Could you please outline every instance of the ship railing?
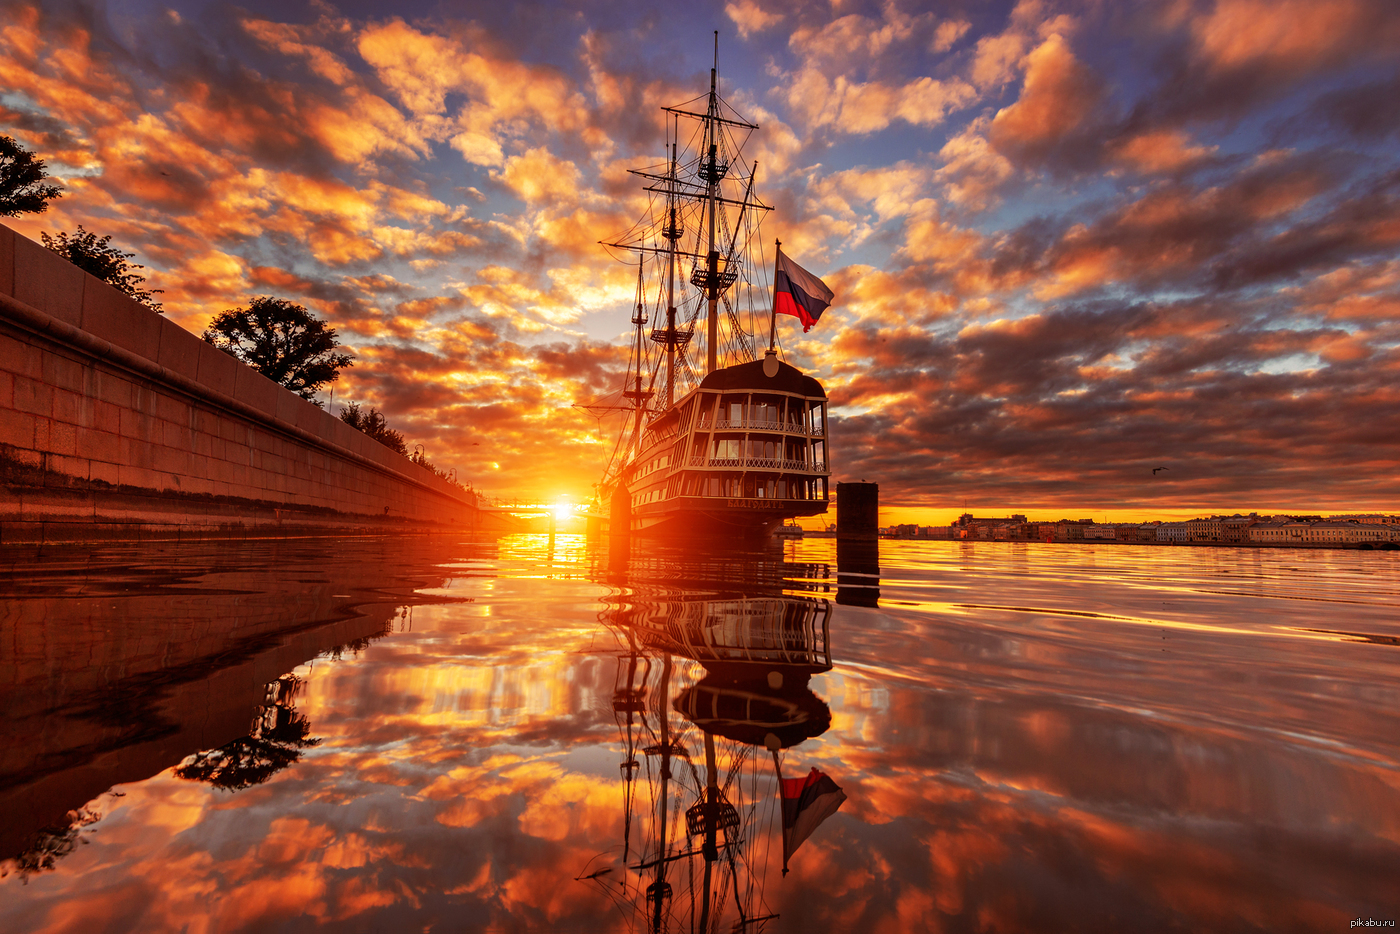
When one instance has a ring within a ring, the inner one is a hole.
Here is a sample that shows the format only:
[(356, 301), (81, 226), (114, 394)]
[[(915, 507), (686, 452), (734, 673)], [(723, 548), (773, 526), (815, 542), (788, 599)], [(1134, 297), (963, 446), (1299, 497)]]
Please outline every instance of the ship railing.
[[(802, 434), (818, 437), (823, 435), (822, 428), (814, 426), (806, 426), (797, 422), (750, 418), (721, 418), (714, 419), (714, 430), (729, 430), (744, 429), (774, 431)], [(701, 422), (699, 428), (710, 429), (708, 422)]]
[(692, 455), (689, 459), (689, 466), (696, 467), (740, 468), (751, 467), (807, 472), (825, 472), (825, 464), (820, 461), (809, 462), (801, 459), (757, 458), (752, 457), (732, 458), (713, 458), (700, 455)]

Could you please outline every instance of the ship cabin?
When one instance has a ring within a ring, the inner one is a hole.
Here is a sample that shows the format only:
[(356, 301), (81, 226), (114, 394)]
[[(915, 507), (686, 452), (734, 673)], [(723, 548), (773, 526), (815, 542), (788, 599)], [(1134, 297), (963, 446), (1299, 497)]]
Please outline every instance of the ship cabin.
[(721, 369), (706, 376), (700, 385), (647, 425), (630, 483), (633, 528), (644, 528), (679, 509), (723, 514), (741, 510), (787, 518), (825, 513), (828, 503), (827, 398), (819, 381), (782, 362), (772, 378), (764, 374), (762, 360)]

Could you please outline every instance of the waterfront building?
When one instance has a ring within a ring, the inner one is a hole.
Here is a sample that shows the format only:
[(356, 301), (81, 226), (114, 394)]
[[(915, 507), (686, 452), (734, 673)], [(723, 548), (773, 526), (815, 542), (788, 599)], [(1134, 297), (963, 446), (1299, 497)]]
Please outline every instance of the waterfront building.
[(1190, 530), (1186, 522), (1163, 522), (1157, 526), (1155, 536), (1157, 541), (1179, 544), (1191, 541)]
[(1380, 514), (1344, 514), (1328, 517), (1332, 521), (1354, 521), (1364, 524), (1391, 525), (1400, 525), (1400, 516)]
[(1189, 533), (1189, 541), (1196, 543), (1217, 543), (1223, 540), (1224, 526), (1224, 517), (1214, 516), (1215, 517), (1200, 518), (1187, 521), (1186, 525)]
[(1237, 514), (1223, 520), (1222, 525), (1222, 541), (1232, 544), (1239, 544), (1249, 540), (1248, 529), (1260, 520), (1256, 512), (1246, 516)]

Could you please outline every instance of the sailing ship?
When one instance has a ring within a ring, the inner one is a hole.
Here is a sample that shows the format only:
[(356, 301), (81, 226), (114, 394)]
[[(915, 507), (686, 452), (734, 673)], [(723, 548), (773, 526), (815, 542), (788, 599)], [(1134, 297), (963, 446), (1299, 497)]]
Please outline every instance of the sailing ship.
[[(776, 250), (771, 288), (758, 228), (770, 208), (755, 194), (758, 166), (743, 156), (744, 144), (757, 128), (726, 103), (718, 93), (717, 54), (707, 95), (663, 110), (666, 116), (665, 162), (629, 171), (643, 181), (650, 201), (647, 212), (625, 235), (603, 244), (637, 265), (637, 291), (626, 386), (611, 401), (586, 408), (629, 414), (598, 488), (598, 512), (613, 533), (769, 534), (785, 521), (826, 513), (829, 501), (828, 399), (819, 381), (778, 358), (777, 314), (793, 314), (808, 327), (832, 299), (830, 290)], [(753, 334), (766, 315), (771, 341), (762, 359), (757, 358)], [(696, 340), (702, 310), (703, 334)]]

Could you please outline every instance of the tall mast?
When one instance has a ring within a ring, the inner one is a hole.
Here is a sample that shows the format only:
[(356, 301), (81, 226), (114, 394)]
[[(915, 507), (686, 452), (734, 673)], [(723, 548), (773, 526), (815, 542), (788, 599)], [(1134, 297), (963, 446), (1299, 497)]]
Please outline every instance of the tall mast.
[[(679, 239), (679, 226), (677, 217), (676, 198), (677, 144), (673, 138), (671, 145), (670, 164), (668, 175), (670, 179), (668, 197), (669, 225), (666, 235), (669, 245), (668, 253), (667, 298), (667, 333), (669, 338), (666, 344), (667, 354), (666, 409), (674, 404), (674, 387), (676, 338), (675, 325), (676, 312), (674, 296), (677, 240)], [(673, 238), (669, 235), (674, 232), (678, 235)]]
[(644, 281), (643, 277), (644, 257), (639, 257), (639, 264), (636, 311), (632, 319), (636, 331), (634, 339), (635, 369), (633, 388), (624, 390), (624, 396), (632, 400), (634, 405), (634, 424), (633, 447), (634, 454), (640, 450), (642, 421), (647, 398), (653, 393), (642, 390), (643, 349), (643, 328), (647, 321), (645, 306)]
[[(702, 170), (708, 183), (708, 200), (707, 311), (707, 375), (717, 369), (718, 316), (717, 307), (720, 289), (718, 254), (715, 243), (716, 237), (716, 213), (718, 192), (722, 173), (719, 167), (716, 141), (718, 124), (712, 119), (706, 119), (706, 132), (708, 171)], [(714, 32), (715, 39), (714, 64), (711, 71), (711, 83), (707, 113), (708, 118), (719, 118), (717, 87), (717, 64), (718, 30)]]

